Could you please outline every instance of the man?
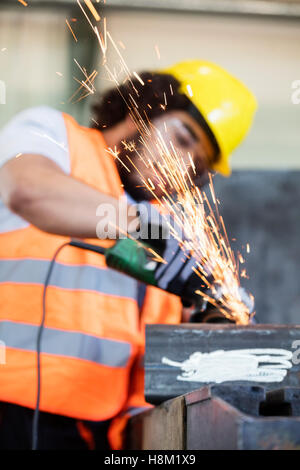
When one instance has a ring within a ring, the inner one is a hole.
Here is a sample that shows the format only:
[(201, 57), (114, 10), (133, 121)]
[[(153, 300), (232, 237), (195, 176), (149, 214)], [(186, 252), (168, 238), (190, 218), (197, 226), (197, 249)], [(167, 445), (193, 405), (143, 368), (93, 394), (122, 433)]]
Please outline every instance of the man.
[[(141, 173), (145, 180), (153, 178), (153, 170), (142, 161), (141, 155), (150, 151), (154, 166), (156, 148), (146, 149), (136, 124), (129, 114), (127, 104), (132, 97), (132, 87), (128, 83), (105, 94), (94, 107), (94, 129), (81, 128), (70, 116), (48, 108), (37, 108), (22, 112), (3, 129), (0, 138), (1, 241), (0, 246), (0, 338), (6, 345), (6, 364), (0, 368), (0, 448), (29, 448), (31, 444), (31, 429), (37, 389), (36, 339), (43, 312), (44, 283), (55, 252), (59, 251), (47, 290), (45, 326), (41, 346), (41, 368), (39, 448), (120, 448), (127, 417), (147, 407), (143, 397), (143, 370), (144, 326), (148, 323), (179, 323), (181, 318), (181, 304), (178, 297), (154, 287), (147, 287), (127, 276), (107, 268), (103, 256), (67, 245), (71, 238), (86, 239), (105, 247), (115, 243), (109, 240), (99, 240), (97, 207), (108, 203), (118, 214), (120, 198), (126, 196), (128, 207), (126, 221), (135, 231), (139, 224), (138, 212), (131, 207), (134, 202), (150, 200), (153, 196), (141, 181)], [(142, 117), (146, 113), (154, 128), (164, 130), (180, 153), (192, 157), (197, 173), (195, 183), (202, 185), (209, 169), (230, 175), (229, 156), (245, 136), (251, 124), (256, 107), (255, 98), (245, 86), (217, 65), (202, 61), (186, 61), (158, 73), (145, 73), (132, 82), (135, 90), (134, 103)], [(164, 275), (170, 286), (176, 279), (176, 288), (167, 290), (178, 295), (184, 281), (171, 269), (174, 260), (172, 256), (167, 259)], [(155, 197), (162, 197), (160, 186), (154, 184)], [(119, 157), (114, 160), (107, 148), (115, 149)], [(128, 153), (132, 163), (129, 173)], [(130, 146), (137, 150), (130, 152)]]

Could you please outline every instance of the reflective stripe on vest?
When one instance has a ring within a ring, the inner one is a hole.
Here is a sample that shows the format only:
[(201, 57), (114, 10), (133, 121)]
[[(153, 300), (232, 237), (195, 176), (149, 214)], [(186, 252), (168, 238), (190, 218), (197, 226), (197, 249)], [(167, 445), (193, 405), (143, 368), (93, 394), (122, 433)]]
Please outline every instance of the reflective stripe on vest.
[[(130, 357), (131, 347), (129, 343), (102, 338), (80, 333), (49, 328), (44, 328), (42, 337), (41, 348), (41, 352), (51, 354), (91, 361), (98, 364), (113, 367), (125, 367)], [(25, 324), (7, 321), (0, 321), (0, 337), (7, 347), (20, 349), (28, 351), (36, 351), (37, 338), (39, 327), (34, 325)]]
[[(66, 289), (72, 289), (98, 292), (102, 294), (128, 298), (137, 300), (137, 281), (131, 278), (110, 269), (102, 269), (97, 267), (85, 265), (67, 265), (56, 263), (52, 272), (49, 285)], [(0, 283), (9, 282), (27, 284), (36, 284), (43, 285), (49, 268), (50, 262), (45, 260), (24, 259), (22, 260), (0, 260)]]

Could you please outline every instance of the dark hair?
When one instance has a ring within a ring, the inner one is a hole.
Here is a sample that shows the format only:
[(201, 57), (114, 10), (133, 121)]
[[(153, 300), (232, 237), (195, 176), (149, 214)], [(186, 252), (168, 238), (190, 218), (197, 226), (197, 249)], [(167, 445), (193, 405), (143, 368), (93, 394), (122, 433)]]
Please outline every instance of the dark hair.
[(160, 115), (164, 110), (168, 111), (173, 110), (188, 110), (191, 103), (187, 96), (179, 92), (180, 82), (171, 75), (158, 73), (144, 72), (139, 75), (144, 85), (135, 77), (131, 77), (131, 82), (128, 80), (117, 89), (116, 87), (106, 92), (92, 107), (94, 120), (93, 121), (92, 127), (100, 129), (105, 128), (110, 128), (125, 119), (129, 112), (126, 102), (131, 102), (131, 95), (137, 105), (139, 113), (144, 119), (146, 114), (150, 120)]

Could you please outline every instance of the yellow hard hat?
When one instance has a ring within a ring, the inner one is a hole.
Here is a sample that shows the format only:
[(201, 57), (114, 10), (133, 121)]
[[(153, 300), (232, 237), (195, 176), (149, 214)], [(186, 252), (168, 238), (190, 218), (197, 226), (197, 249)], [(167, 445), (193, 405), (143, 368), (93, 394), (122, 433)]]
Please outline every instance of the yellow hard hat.
[(181, 84), (179, 91), (187, 96), (193, 104), (202, 115), (213, 134), (220, 149), (220, 156), (217, 162), (213, 163), (212, 169), (218, 171), (226, 176), (230, 175), (231, 171), (229, 160), (231, 154), (244, 138), (250, 129), (257, 106), (256, 98), (248, 88), (241, 82), (221, 67), (213, 63), (202, 60), (190, 60), (178, 63), (159, 72), (173, 75)]

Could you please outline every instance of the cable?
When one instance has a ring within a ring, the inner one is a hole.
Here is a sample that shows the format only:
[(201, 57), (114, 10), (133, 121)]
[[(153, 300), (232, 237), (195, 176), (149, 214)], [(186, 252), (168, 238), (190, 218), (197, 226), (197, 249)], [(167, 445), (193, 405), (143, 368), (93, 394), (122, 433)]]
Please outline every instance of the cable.
[(52, 258), (49, 266), (44, 284), (43, 292), (42, 305), (42, 319), (39, 327), (36, 346), (37, 358), (37, 395), (36, 406), (34, 412), (32, 430), (32, 450), (38, 450), (38, 436), (39, 420), (40, 408), (41, 386), (41, 366), (40, 359), (41, 347), (42, 333), (43, 333), (46, 315), (46, 294), (50, 279), (55, 263), (57, 257), (61, 250), (66, 246), (72, 246), (83, 249), (95, 252), (101, 254), (105, 254), (105, 249), (97, 245), (88, 244), (88, 243), (76, 240), (72, 240), (63, 244), (57, 249)]
[(79, 248), (84, 249), (98, 253), (104, 255), (106, 250), (106, 249), (100, 246), (84, 242), (77, 240), (71, 240), (69, 244), (71, 246), (73, 246)]
[(42, 319), (39, 328), (38, 332), (36, 348), (37, 356), (37, 396), (36, 405), (33, 418), (32, 435), (32, 450), (38, 450), (38, 436), (39, 414), (41, 382), (41, 366), (40, 362), (41, 342), (44, 326), (46, 314), (46, 292), (56, 259), (59, 253), (65, 246), (69, 245), (69, 242), (62, 245), (58, 248), (53, 256), (49, 266), (46, 278), (44, 283), (42, 305)]

